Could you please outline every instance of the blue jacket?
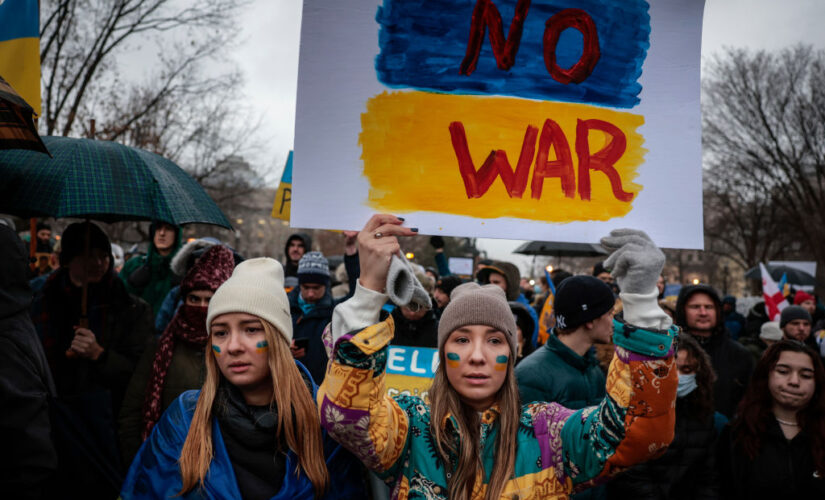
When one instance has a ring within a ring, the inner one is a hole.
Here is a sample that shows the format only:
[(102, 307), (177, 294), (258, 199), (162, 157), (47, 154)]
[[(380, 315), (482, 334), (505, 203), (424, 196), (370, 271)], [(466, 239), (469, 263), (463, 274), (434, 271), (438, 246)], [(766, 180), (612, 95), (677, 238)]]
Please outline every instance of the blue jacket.
[[(178, 494), (181, 488), (180, 470), (177, 463), (190, 426), (200, 391), (186, 391), (169, 407), (140, 449), (132, 464), (122, 487), (121, 496), (122, 500), (172, 498)], [(358, 460), (324, 433), (324, 450), (330, 477), (330, 487), (323, 499), (359, 499), (367, 497)], [(212, 432), (213, 436), (214, 455), (202, 489), (197, 487), (179, 498), (186, 499), (240, 499), (241, 495), (217, 420), (213, 418)], [(303, 474), (287, 473), (280, 491), (272, 500), (314, 498), (314, 492), (311, 481)], [(293, 451), (287, 453), (286, 471), (297, 471), (298, 460)], [(318, 389), (313, 385), (313, 393)]]

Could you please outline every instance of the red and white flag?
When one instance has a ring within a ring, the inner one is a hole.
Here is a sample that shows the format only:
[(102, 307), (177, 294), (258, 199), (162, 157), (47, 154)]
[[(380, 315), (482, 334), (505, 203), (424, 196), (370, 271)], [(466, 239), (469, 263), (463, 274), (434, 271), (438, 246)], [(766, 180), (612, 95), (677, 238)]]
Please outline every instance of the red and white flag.
[(766, 312), (771, 321), (776, 321), (782, 310), (789, 305), (780, 289), (769, 273), (764, 264), (760, 263), (760, 270), (762, 278), (763, 294)]

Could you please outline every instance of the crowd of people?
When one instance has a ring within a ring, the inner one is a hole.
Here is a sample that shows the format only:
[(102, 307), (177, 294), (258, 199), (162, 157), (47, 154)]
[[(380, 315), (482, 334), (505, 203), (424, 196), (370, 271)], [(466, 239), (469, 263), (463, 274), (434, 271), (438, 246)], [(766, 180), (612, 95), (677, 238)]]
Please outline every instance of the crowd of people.
[[(151, 224), (148, 252), (126, 256), (94, 222), (71, 223), (57, 242), (47, 224), (37, 225), (37, 260), (34, 264), (14, 229), (1, 223), (0, 296), (0, 423), (6, 443), (0, 452), (0, 495), (12, 498), (233, 498), (256, 499), (319, 498), (453, 498), (696, 499), (825, 498), (825, 343), (825, 308), (813, 294), (796, 290), (777, 321), (770, 321), (761, 303), (744, 315), (736, 312), (736, 300), (704, 284), (683, 286), (675, 299), (665, 297), (664, 255), (642, 231), (616, 230), (601, 241), (612, 253), (587, 276), (557, 270), (534, 292), (512, 262), (479, 260), (472, 277), (451, 274), (441, 237), (430, 238), (436, 257), (431, 268), (409, 262), (400, 251), (405, 238), (417, 237), (417, 231), (392, 215), (375, 215), (360, 232), (343, 232), (343, 263), (335, 269), (305, 233), (294, 233), (286, 239), (282, 258), (247, 258), (213, 237), (183, 242), (181, 228), (159, 220)], [(438, 360), (427, 399), (411, 394), (389, 395), (386, 381), (391, 345), (434, 349)]]

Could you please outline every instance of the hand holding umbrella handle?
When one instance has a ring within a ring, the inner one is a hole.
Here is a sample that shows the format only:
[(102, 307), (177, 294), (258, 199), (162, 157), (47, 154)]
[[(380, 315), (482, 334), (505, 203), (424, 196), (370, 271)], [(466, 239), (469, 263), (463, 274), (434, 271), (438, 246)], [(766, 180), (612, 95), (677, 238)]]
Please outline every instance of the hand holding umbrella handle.
[[(88, 318), (84, 316), (80, 318), (78, 323), (78, 327), (83, 328), (89, 328), (89, 323)], [(70, 348), (65, 351), (66, 358), (70, 359), (74, 359), (79, 357), (78, 353)]]

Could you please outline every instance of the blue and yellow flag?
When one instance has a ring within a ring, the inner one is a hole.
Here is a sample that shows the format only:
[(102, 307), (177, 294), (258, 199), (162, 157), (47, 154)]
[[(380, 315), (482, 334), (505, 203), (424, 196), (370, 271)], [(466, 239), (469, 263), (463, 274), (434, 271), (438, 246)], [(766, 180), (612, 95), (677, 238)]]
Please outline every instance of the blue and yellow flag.
[(276, 195), (271, 215), (274, 218), (281, 219), (286, 221), (290, 221), (291, 207), (292, 175), (293, 155), (293, 151), (290, 151), (288, 157)]
[(0, 4), (0, 74), (34, 110), (39, 115), (41, 111), (40, 81), (39, 13), (38, 0), (2, 0)]

